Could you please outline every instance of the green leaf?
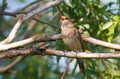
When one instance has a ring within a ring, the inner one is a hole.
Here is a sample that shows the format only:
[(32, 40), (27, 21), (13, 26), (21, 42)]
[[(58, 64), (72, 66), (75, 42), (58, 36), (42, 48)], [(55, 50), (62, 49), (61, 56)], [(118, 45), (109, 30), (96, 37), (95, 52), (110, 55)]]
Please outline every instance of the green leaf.
[(120, 22), (120, 20), (118, 15), (114, 16), (111, 18), (117, 22)]
[(112, 26), (113, 22), (109, 21), (111, 22), (107, 22), (104, 26), (103, 24), (102, 30), (105, 30)]
[(113, 38), (114, 31), (116, 27), (117, 23), (115, 21), (114, 24), (109, 28), (109, 32), (105, 35), (110, 36), (108, 38), (108, 42), (111, 42)]

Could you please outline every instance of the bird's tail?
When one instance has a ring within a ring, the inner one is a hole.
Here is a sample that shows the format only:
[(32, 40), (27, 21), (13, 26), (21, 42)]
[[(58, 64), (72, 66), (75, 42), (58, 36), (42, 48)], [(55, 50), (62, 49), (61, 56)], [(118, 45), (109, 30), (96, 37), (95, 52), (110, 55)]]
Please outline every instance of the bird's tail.
[(79, 65), (80, 72), (83, 74), (85, 74), (85, 70), (84, 63), (82, 59), (77, 59), (77, 61)]

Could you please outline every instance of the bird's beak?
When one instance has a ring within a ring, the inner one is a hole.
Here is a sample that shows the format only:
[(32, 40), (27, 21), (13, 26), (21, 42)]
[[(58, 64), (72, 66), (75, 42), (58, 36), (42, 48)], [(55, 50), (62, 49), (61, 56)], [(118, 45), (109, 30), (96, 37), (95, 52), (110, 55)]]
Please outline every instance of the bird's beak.
[(64, 18), (62, 17), (60, 17), (60, 22), (61, 24), (64, 20)]

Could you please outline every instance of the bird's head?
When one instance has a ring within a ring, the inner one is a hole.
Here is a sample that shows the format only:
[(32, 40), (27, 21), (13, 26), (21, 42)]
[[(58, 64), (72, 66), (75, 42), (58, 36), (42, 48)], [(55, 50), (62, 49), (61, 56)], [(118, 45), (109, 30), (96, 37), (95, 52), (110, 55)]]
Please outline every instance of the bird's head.
[(60, 23), (62, 24), (66, 23), (71, 22), (71, 19), (66, 16), (61, 16), (60, 19)]

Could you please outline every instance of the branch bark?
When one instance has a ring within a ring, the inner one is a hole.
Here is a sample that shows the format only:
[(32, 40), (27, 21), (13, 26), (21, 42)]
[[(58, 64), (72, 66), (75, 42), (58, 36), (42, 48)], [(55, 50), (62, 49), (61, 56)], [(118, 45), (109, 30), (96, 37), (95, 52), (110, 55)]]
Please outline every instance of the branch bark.
[(86, 42), (92, 43), (92, 44), (101, 46), (114, 49), (120, 50), (120, 45), (116, 44), (114, 44), (102, 41), (91, 37), (85, 37), (85, 39), (83, 35), (83, 40)]
[(93, 53), (79, 52), (80, 53), (71, 51), (69, 52), (65, 52), (56, 50), (48, 49), (46, 51), (46, 55), (60, 56), (64, 57), (75, 58), (84, 58), (84, 59), (88, 58), (86, 59), (91, 58), (97, 58), (95, 59), (103, 58), (101, 59), (106, 58), (104, 59), (111, 58), (120, 58), (120, 54), (118, 53), (119, 54), (113, 53)]
[[(21, 41), (15, 42), (10, 44), (0, 45), (0, 51), (5, 51), (6, 50), (15, 48), (23, 46), (36, 42), (42, 42), (49, 41), (53, 41), (57, 40), (61, 38), (61, 34), (50, 35), (46, 35), (38, 34), (36, 35), (35, 35), (27, 39)], [(86, 37), (83, 35), (82, 34), (83, 41), (88, 42), (93, 44), (102, 46), (114, 49), (120, 50), (120, 45), (116, 44), (113, 44), (99, 40), (91, 37)]]
[(40, 42), (47, 41), (51, 41), (56, 40), (60, 38), (60, 34), (52, 35), (46, 35), (38, 34), (36, 35), (35, 35), (27, 39), (21, 41), (15, 42), (10, 44), (0, 45), (0, 51), (5, 51), (6, 50), (15, 48), (27, 45), (38, 41)]
[[(86, 59), (91, 58), (97, 58), (95, 59), (103, 58), (101, 59), (106, 58), (104, 59), (109, 58), (120, 58), (120, 53), (116, 54), (117, 53), (93, 53), (79, 52), (80, 53), (71, 51), (67, 52), (60, 51), (58, 50), (46, 49), (45, 51), (45, 55), (58, 56), (64, 57), (75, 58), (84, 58), (84, 59), (88, 58)], [(35, 48), (30, 48), (26, 49), (22, 49), (12, 50), (5, 52), (1, 53), (0, 55), (0, 59), (9, 58), (18, 56), (22, 56), (35, 55), (41, 55), (41, 52), (44, 52), (42, 51), (37, 52), (33, 49)]]

